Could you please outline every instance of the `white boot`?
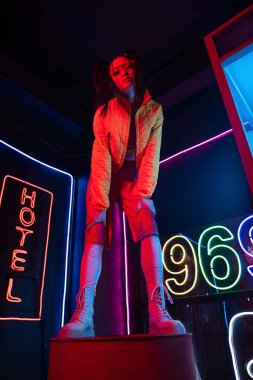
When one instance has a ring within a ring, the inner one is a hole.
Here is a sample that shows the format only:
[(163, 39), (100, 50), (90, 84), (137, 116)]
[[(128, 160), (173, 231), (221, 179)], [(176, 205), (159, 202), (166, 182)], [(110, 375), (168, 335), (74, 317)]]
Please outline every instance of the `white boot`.
[(158, 285), (152, 290), (148, 289), (149, 303), (148, 307), (149, 315), (149, 334), (153, 335), (174, 334), (182, 334), (186, 333), (184, 325), (179, 321), (173, 320), (168, 312), (165, 307), (164, 291), (171, 303), (174, 303), (167, 289), (162, 285)]
[(76, 298), (76, 309), (69, 323), (63, 326), (60, 330), (57, 337), (60, 338), (72, 338), (93, 337), (95, 336), (94, 329), (93, 321), (94, 307), (94, 298), (95, 292), (93, 289), (85, 287), (80, 289)]

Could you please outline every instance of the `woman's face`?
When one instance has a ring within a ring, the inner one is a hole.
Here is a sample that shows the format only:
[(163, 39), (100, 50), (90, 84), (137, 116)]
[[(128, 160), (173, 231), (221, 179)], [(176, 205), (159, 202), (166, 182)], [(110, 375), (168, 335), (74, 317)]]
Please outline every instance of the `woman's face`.
[(117, 88), (119, 92), (124, 92), (127, 88), (133, 84), (134, 80), (134, 72), (135, 62), (127, 58), (122, 56), (123, 57), (118, 57), (113, 60), (110, 65), (109, 71), (111, 77)]

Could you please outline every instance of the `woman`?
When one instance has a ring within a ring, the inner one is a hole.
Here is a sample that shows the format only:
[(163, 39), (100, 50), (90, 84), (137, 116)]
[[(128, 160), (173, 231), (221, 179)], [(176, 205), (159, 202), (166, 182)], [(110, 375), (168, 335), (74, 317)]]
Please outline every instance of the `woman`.
[(155, 188), (158, 174), (163, 117), (161, 105), (155, 102), (143, 85), (141, 63), (135, 51), (128, 50), (113, 58), (109, 63), (98, 66), (94, 72), (94, 81), (100, 104), (94, 116), (94, 129), (95, 139), (92, 152), (91, 173), (86, 196), (87, 211), (85, 247), (81, 265), (80, 282), (80, 288), (78, 293), (76, 310), (69, 323), (60, 330), (58, 337), (94, 337), (93, 316), (93, 308), (95, 291), (101, 270), (101, 260), (103, 247), (106, 243), (108, 234), (108, 211), (116, 199), (127, 216), (131, 231), (135, 242), (141, 242), (141, 264), (147, 284), (150, 334), (171, 334), (184, 333), (185, 329), (181, 322), (173, 320), (165, 309), (164, 291), (171, 301), (168, 291), (163, 285), (162, 253), (155, 218), (155, 211), (153, 202), (150, 198)]

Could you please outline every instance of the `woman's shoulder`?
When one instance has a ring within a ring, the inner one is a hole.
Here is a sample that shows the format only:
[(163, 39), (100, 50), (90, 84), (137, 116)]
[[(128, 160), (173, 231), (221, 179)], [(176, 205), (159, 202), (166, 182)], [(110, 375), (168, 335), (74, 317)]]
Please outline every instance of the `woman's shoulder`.
[(106, 112), (108, 108), (108, 104), (106, 103), (99, 105), (95, 111), (94, 115), (94, 119), (96, 119), (102, 117), (103, 117)]
[(152, 98), (151, 97), (150, 101), (153, 107), (157, 108), (161, 108), (163, 106), (161, 104)]
[(149, 110), (156, 114), (163, 113), (162, 106), (161, 104), (152, 98), (151, 97), (145, 105), (144, 103), (144, 107)]
[(99, 116), (103, 117), (112, 107), (112, 106), (115, 102), (115, 97), (110, 99), (107, 102), (102, 104), (98, 106), (96, 110), (95, 109), (94, 117), (99, 117)]
[(151, 96), (150, 92), (146, 89), (146, 90), (143, 95), (141, 103), (142, 107), (144, 104), (144, 106), (153, 108), (153, 110), (160, 109), (162, 107), (160, 103), (159, 103)]

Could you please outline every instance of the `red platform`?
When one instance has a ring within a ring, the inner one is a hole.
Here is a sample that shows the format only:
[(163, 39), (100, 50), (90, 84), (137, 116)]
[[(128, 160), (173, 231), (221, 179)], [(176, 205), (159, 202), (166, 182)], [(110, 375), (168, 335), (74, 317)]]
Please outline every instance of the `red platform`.
[(195, 363), (192, 344), (192, 338), (191, 334), (184, 334), (182, 335), (173, 335), (161, 336), (141, 335), (119, 336), (101, 337), (81, 339), (51, 339), (50, 355), (48, 380), (141, 380), (195, 380), (196, 376)]

